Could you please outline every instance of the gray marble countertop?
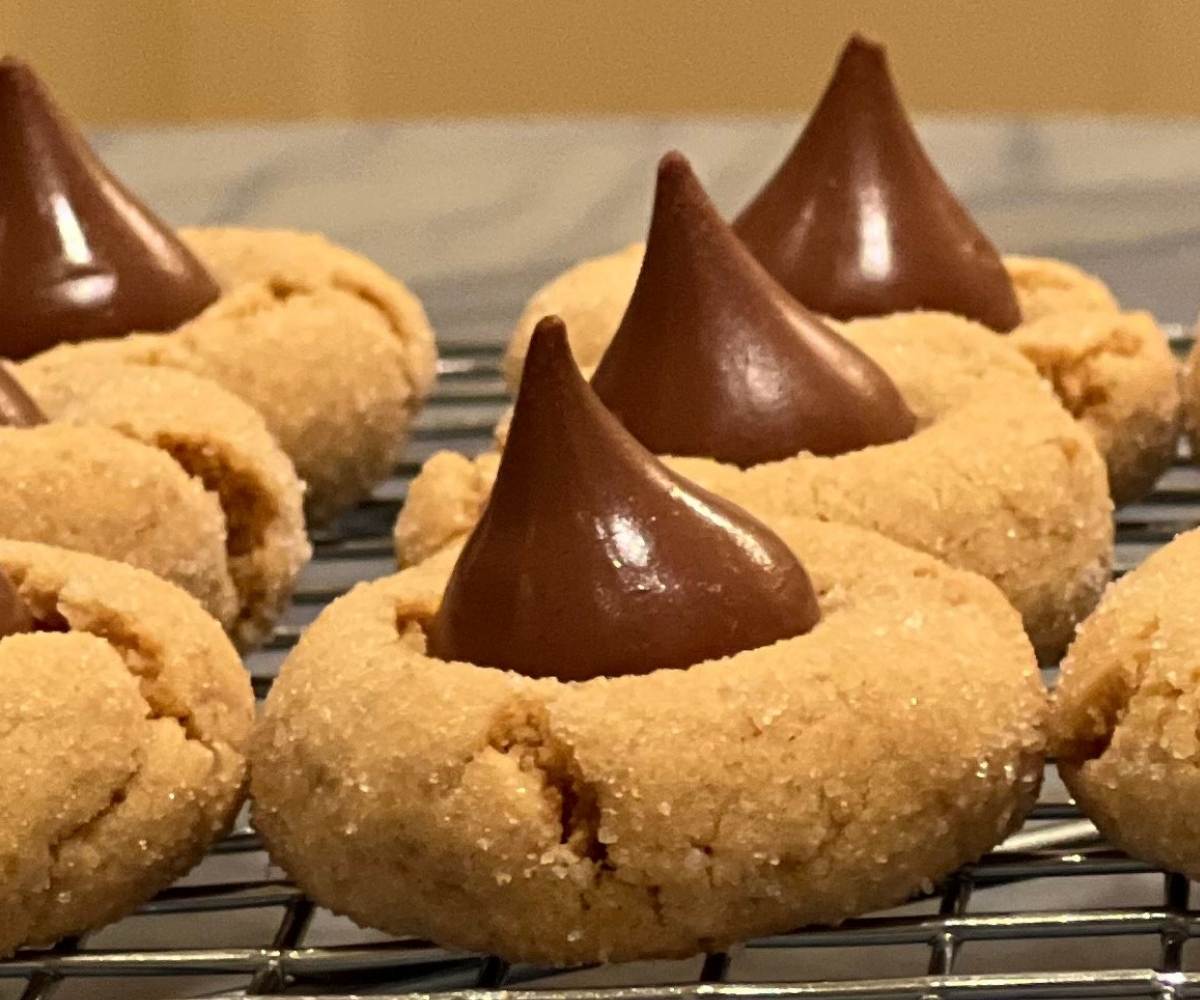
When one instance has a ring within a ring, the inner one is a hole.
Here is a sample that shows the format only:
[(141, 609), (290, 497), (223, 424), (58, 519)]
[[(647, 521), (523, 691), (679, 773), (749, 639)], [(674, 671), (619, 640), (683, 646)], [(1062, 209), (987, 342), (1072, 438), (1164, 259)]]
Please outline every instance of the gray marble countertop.
[[(159, 212), (177, 224), (240, 224), (315, 229), (368, 255), (412, 285), (425, 299), (438, 331), (447, 339), (503, 338), (525, 298), (540, 282), (581, 257), (603, 253), (643, 236), (652, 193), (654, 162), (668, 148), (685, 151), (721, 207), (732, 215), (773, 169), (801, 127), (797, 120), (650, 121), (629, 119), (284, 125), (118, 131), (97, 136), (100, 151), (114, 169)], [(1191, 322), (1200, 304), (1200, 123), (1108, 120), (924, 120), (919, 129), (936, 164), (1002, 251), (1061, 256), (1105, 277), (1128, 308), (1150, 308), (1164, 321)]]

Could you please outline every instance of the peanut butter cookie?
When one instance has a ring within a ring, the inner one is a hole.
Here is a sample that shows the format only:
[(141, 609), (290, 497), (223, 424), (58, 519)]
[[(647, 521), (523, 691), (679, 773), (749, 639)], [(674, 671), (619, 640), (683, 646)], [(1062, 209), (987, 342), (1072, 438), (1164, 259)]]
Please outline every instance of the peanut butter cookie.
[(149, 573), (87, 555), (35, 544), (0, 541), (5, 598), (0, 620), (0, 780), (0, 955), (26, 945), (45, 945), (120, 918), (189, 869), (230, 825), (242, 800), (246, 743), (253, 716), (253, 696), (241, 663), (219, 626), (186, 594)]
[(165, 452), (217, 499), (223, 514), (228, 573), (236, 594), (237, 608), (230, 632), (241, 647), (250, 647), (264, 640), (289, 599), (295, 579), (311, 554), (302, 511), (303, 488), (290, 462), (253, 408), (212, 381), (176, 369), (128, 364), (73, 361), (60, 366), (46, 365), (24, 369), (26, 387), (54, 422), (105, 427)]
[(1062, 666), (1062, 676), (1056, 692), (1051, 731), (1060, 773), (1082, 809), (1111, 843), (1158, 866), (1200, 878), (1200, 750), (1200, 692), (1196, 671), (1200, 624), (1195, 595), (1200, 594), (1200, 530), (1183, 533), (1110, 588), (1099, 608), (1081, 627)]
[(396, 576), (360, 586), (323, 612), (285, 663), (253, 741), (252, 778), (256, 822), (274, 856), (316, 901), (363, 924), (523, 961), (570, 963), (684, 955), (804, 924), (829, 923), (896, 902), (987, 850), (1017, 826), (1035, 800), (1042, 767), (1044, 690), (1018, 616), (990, 583), (860, 529), (782, 518), (769, 525), (804, 562), (819, 598), (821, 621), (805, 635), (681, 669), (571, 683), (434, 658), (426, 652), (426, 627), (436, 613), (457, 552), (454, 548)]

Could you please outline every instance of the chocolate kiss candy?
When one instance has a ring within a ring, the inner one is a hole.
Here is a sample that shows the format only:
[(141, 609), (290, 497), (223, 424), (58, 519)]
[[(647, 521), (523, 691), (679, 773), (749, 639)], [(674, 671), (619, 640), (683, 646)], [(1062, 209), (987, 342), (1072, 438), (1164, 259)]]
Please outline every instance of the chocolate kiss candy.
[(429, 655), (569, 681), (680, 668), (805, 633), (819, 621), (819, 609), (807, 573), (785, 543), (743, 511), (674, 475), (625, 431), (588, 388), (571, 357), (562, 321), (552, 316), (540, 321), (532, 338), (506, 446), (489, 503), (456, 563), (438, 612), (427, 630)]
[(174, 234), (114, 178), (66, 119), (28, 66), (8, 57), (0, 62), (0, 355), (20, 360), (62, 342), (119, 336), (129, 332), (170, 330), (191, 318), (217, 298), (220, 289)]
[(868, 357), (803, 309), (758, 264), (725, 224), (681, 154), (669, 153), (660, 162), (653, 214), (642, 268), (627, 311), (591, 382), (596, 394), (641, 443), (657, 454), (704, 456), (746, 467), (807, 452), (834, 455), (907, 438), (915, 428), (915, 419), (889, 377)]
[(846, 45), (834, 75), (799, 139), (775, 174), (734, 223), (736, 233), (786, 289), (813, 311), (843, 319), (919, 309), (944, 310), (976, 320), (998, 331), (1010, 331), (1021, 319), (1013, 286), (998, 254), (942, 180), (922, 148), (894, 89), (883, 48), (856, 36)]
[(3, 364), (0, 364), (0, 426), (17, 427), (31, 427), (48, 422), (47, 418), (37, 404)]
[(0, 638), (19, 633), (31, 632), (35, 630), (35, 624), (32, 614), (6, 573), (0, 570)]

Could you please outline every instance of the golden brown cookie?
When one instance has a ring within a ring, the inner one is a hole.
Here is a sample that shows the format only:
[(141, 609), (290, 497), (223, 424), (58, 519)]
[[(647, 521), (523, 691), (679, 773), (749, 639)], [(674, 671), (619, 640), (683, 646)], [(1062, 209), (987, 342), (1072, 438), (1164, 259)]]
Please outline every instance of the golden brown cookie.
[(1052, 736), (1062, 777), (1083, 810), (1113, 844), (1156, 865), (1200, 877), (1200, 691), (1196, 670), (1200, 638), (1200, 531), (1193, 530), (1178, 537), (1111, 588), (1098, 609), (1082, 626), (1063, 664), (1052, 719)]
[(644, 244), (634, 243), (615, 253), (581, 261), (535, 292), (526, 305), (509, 340), (503, 363), (506, 380), (514, 392), (519, 382), (530, 338), (537, 323), (546, 315), (558, 315), (567, 327), (574, 356), (582, 369), (589, 372), (597, 366), (626, 309), (642, 263)]
[(1003, 260), (1017, 296), (1023, 322), (1030, 323), (1059, 312), (1076, 312), (1082, 310), (1097, 310), (1105, 312), (1117, 312), (1121, 308), (1112, 293), (1101, 280), (1066, 262), (1048, 258), (1006, 255)]
[(1011, 335), (1014, 344), (1051, 384), (1065, 407), (1089, 431), (1106, 461), (1112, 497), (1117, 506), (1147, 494), (1174, 459), (1180, 425), (1180, 392), (1177, 365), (1163, 333), (1148, 313), (1092, 309), (1061, 310), (1021, 324)]
[[(1106, 461), (1112, 495), (1117, 504), (1130, 501), (1146, 493), (1172, 460), (1177, 439), (1180, 401), (1177, 368), (1164, 335), (1147, 313), (1123, 313), (1102, 281), (1064, 262), (1028, 257), (1005, 257), (1004, 262), (1014, 284), (1024, 320), (1009, 337), (1056, 389), (1066, 406), (1091, 432)], [(516, 387), (532, 327), (542, 315), (557, 314), (566, 321), (576, 359), (585, 371), (596, 367), (619, 323), (640, 269), (642, 244), (634, 244), (615, 254), (587, 260), (552, 280), (532, 297), (513, 332), (503, 364), (510, 386)]]
[(1041, 774), (1044, 691), (1018, 617), (989, 583), (859, 529), (799, 520), (770, 522), (803, 561), (821, 600), (822, 620), (809, 634), (681, 670), (571, 684), (427, 657), (422, 623), (434, 615), (455, 551), (395, 576), (358, 587), (320, 615), (282, 669), (252, 744), (254, 817), (274, 856), (315, 900), (366, 925), (520, 960), (561, 963), (683, 955), (803, 924), (828, 923), (895, 902), (982, 853), (1017, 826), (1035, 800)]
[(243, 752), (253, 716), (253, 696), (240, 661), (219, 626), (187, 595), (145, 571), (42, 545), (1, 541), (0, 563), (38, 620), (58, 630), (0, 638), (0, 872), (0, 956), (24, 945), (46, 944), (119, 918), (189, 869), (229, 826), (241, 802), (245, 767)]
[(308, 486), (306, 505), (311, 519), (322, 522), (355, 502), (390, 473), (403, 448), (407, 429), (432, 384), (435, 368), (433, 334), (420, 303), (402, 284), (365, 259), (314, 234), (246, 229), (194, 229), (180, 234), (220, 283), (223, 296), (194, 319), (168, 334), (136, 334), (115, 340), (60, 346), (22, 365), (23, 373), (76, 360), (120, 360), (183, 368), (217, 382), (258, 410)]
[[(761, 517), (805, 516), (859, 525), (992, 579), (1020, 611), (1036, 648), (1044, 656), (1058, 655), (1069, 640), (1075, 624), (1091, 610), (1108, 579), (1112, 548), (1111, 511), (1104, 466), (1088, 434), (1065, 412), (1030, 365), (1007, 342), (974, 323), (948, 314), (922, 313), (856, 321), (839, 326), (840, 332), (879, 364), (898, 387), (918, 419), (919, 431), (908, 440), (828, 458), (804, 455), (743, 470), (704, 459), (669, 458), (668, 466)], [(485, 502), (496, 467), (496, 456), (488, 453), (473, 461), (444, 453), (433, 456), (413, 483), (396, 525), (397, 552), (402, 564), (418, 561), (470, 530)]]
[(150, 366), (66, 360), (61, 366), (41, 365), (25, 371), (24, 385), (52, 420), (83, 426), (100, 425), (165, 452), (218, 499), (224, 518), (228, 572), (237, 595), (237, 611), (230, 630), (240, 646), (250, 647), (264, 640), (289, 599), (296, 577), (311, 554), (302, 512), (303, 487), (290, 463), (254, 409), (212, 381), (181, 370)]
[(0, 478), (0, 538), (46, 543), (93, 554), (146, 569), (191, 593), (223, 626), (232, 627), (238, 615), (238, 600), (229, 564), (225, 516), (217, 498), (166, 453), (104, 427), (48, 424), (25, 428), (0, 427), (0, 467), (10, 471)]

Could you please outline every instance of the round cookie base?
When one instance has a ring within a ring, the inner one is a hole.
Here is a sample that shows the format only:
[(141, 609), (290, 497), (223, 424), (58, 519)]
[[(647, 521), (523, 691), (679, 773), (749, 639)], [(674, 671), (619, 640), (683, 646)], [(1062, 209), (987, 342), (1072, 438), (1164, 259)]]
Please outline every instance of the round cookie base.
[(146, 572), (90, 556), (35, 544), (0, 541), (0, 562), (37, 620), (54, 629), (0, 639), (0, 717), (21, 723), (0, 728), (0, 890), (0, 955), (86, 931), (123, 916), (188, 870), (230, 826), (242, 801), (245, 770), (244, 750), (254, 712), (253, 694), (241, 663), (221, 628), (187, 594)]
[(225, 519), (217, 498), (162, 451), (103, 426), (75, 426), (65, 423), (52, 423), (26, 428), (0, 427), (0, 465), (21, 473), (0, 479), (0, 538), (56, 545), (140, 567), (186, 590), (226, 627), (233, 626), (238, 604), (228, 560)]
[(1009, 338), (1053, 387), (1057, 397), (1093, 438), (1105, 459), (1111, 495), (1116, 506), (1137, 500), (1149, 492), (1174, 459), (1180, 431), (1181, 395), (1178, 367), (1165, 336), (1149, 313), (1062, 308), (1041, 318), (1024, 322)]
[(252, 648), (266, 639), (290, 597), (296, 577), (311, 555), (302, 509), (303, 487), (290, 463), (255, 410), (212, 381), (171, 367), (74, 361), (62, 367), (43, 366), (26, 372), (25, 385), (52, 420), (79, 425), (97, 424), (166, 453), (218, 500), (224, 515), (225, 548), (238, 606), (229, 630), (240, 649)]
[(1049, 731), (1061, 776), (1082, 809), (1112, 844), (1160, 867), (1200, 878), (1200, 691), (1195, 664), (1200, 645), (1200, 531), (1193, 530), (1178, 537), (1110, 588), (1098, 610), (1083, 624), (1063, 664)]
[(255, 820), (273, 856), (319, 904), (389, 932), (427, 936), (447, 946), (495, 953), (511, 960), (560, 964), (680, 956), (808, 923), (836, 923), (856, 913), (892, 904), (979, 855), (1015, 828), (1035, 801), (1041, 775), (1044, 689), (1018, 618), (993, 585), (867, 532), (818, 522), (785, 521), (771, 524), (805, 561), (820, 596), (824, 619), (809, 635), (686, 669), (568, 685), (424, 656), (421, 622), (434, 612), (456, 552), (356, 590), (324, 611), (285, 664), (256, 733), (251, 761)]

